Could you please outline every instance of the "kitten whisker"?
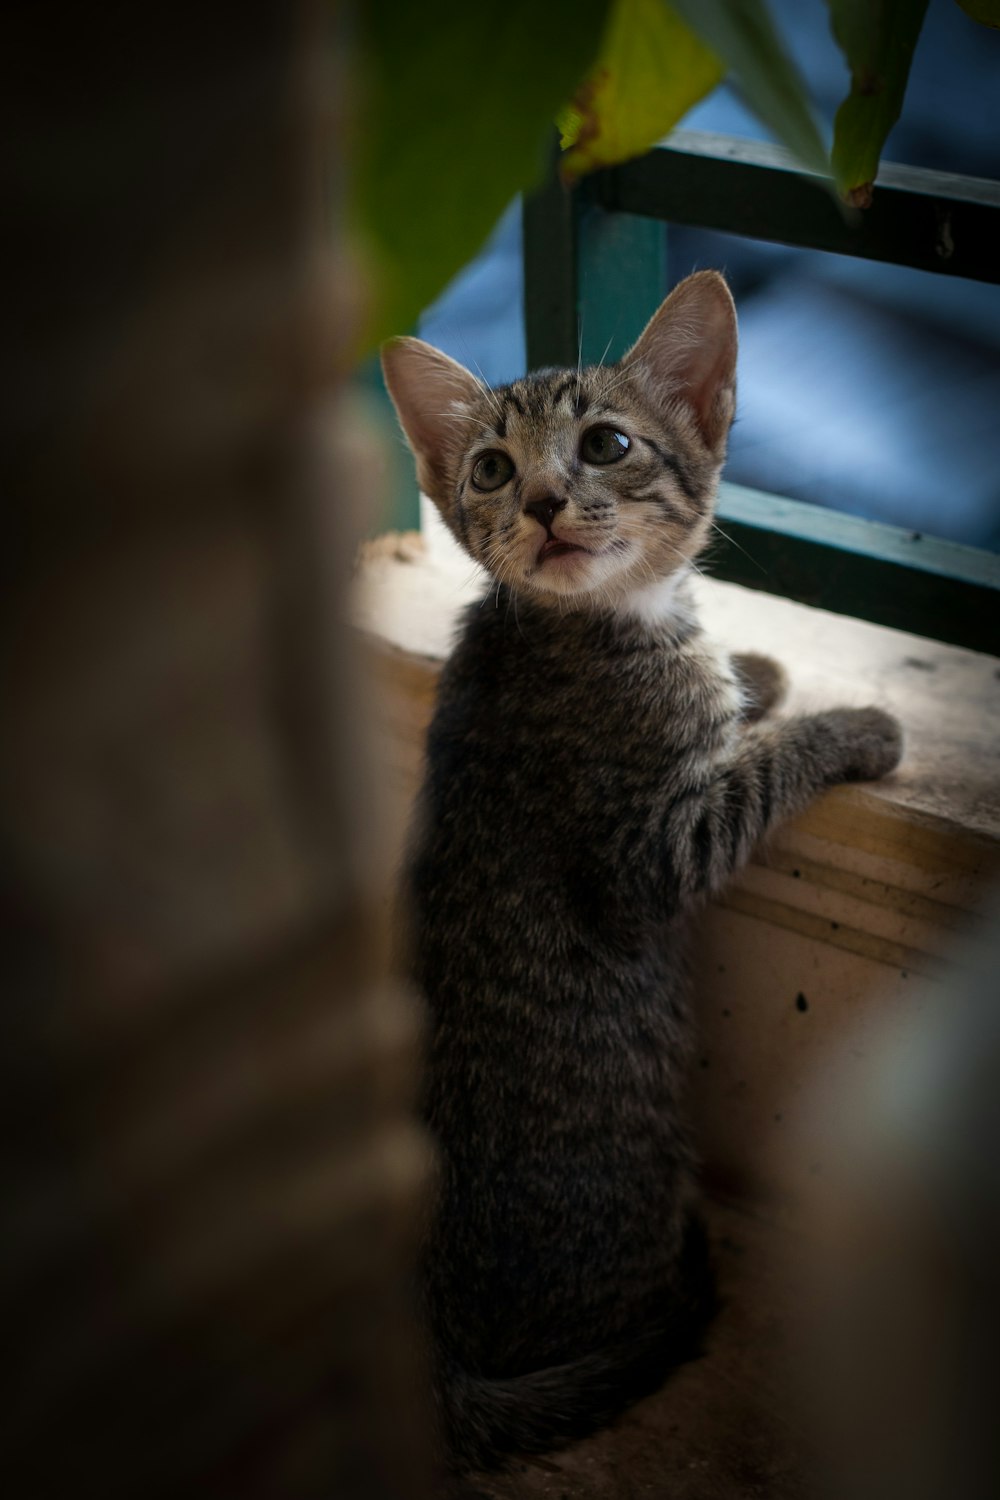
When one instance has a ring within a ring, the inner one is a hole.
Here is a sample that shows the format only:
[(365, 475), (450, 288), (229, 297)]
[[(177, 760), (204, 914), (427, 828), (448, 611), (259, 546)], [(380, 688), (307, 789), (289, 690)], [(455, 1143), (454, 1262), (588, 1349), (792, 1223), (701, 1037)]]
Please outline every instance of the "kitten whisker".
[[(499, 608), (499, 595), (501, 587), (506, 587), (511, 595), (516, 593), (514, 578), (515, 562), (503, 553), (501, 541), (495, 538), (486, 548), (486, 567), (496, 578), (497, 586), (494, 597), (494, 607)], [(480, 606), (480, 609), (493, 592), (488, 589)], [(510, 600), (508, 600), (508, 614), (510, 607)]]
[(516, 589), (511, 589), (511, 596), (513, 600), (515, 618), (515, 622), (518, 632), (525, 644), (529, 644), (520, 625), (518, 611), (518, 595)]
[(612, 393), (626, 381), (630, 378), (631, 372), (627, 367), (620, 370), (614, 379), (607, 385), (602, 388), (601, 395), (606, 396)]
[(739, 543), (712, 519), (709, 524), (717, 533), (738, 550), (752, 563), (757, 567), (767, 576), (768, 570)]
[[(472, 352), (467, 343), (463, 338), (462, 343), (466, 358), (466, 367), (471, 377), (480, 390), (497, 417), (502, 418), (503, 413), (501, 405), (495, 393), (486, 381), (484, 373), (478, 361)], [(469, 360), (476, 368), (477, 374), (469, 368)]]
[(473, 355), (478, 373), (478, 382), (493, 411), (502, 419), (503, 413), (503, 408), (495, 393), (485, 380), (485, 376), (478, 362)]
[(607, 342), (601, 357), (597, 363), (599, 367), (603, 367), (605, 359), (610, 349), (611, 345), (618, 333), (620, 324), (620, 315)]

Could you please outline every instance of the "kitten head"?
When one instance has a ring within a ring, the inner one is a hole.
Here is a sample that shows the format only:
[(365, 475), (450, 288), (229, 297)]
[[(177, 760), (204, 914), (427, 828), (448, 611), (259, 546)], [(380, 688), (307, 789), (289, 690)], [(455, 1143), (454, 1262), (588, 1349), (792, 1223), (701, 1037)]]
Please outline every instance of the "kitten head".
[(492, 392), (451, 359), (416, 338), (393, 339), (383, 350), (384, 377), (417, 463), (417, 479), (463, 547), (495, 577), (516, 590), (576, 604), (615, 604), (641, 588), (682, 572), (705, 543), (735, 404), (736, 320), (732, 299), (721, 274), (703, 271), (684, 280), (663, 303), (629, 353), (617, 365), (540, 371)]

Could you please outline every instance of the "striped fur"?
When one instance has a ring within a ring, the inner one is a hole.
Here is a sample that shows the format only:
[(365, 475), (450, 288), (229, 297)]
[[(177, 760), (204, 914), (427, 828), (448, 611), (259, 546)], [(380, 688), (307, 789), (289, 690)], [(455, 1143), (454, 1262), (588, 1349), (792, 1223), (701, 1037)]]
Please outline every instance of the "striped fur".
[[(725, 283), (709, 272), (682, 284), (623, 363), (609, 368), (540, 372), (494, 393), (417, 341), (400, 341), (386, 350), (386, 375), (417, 458), (419, 474), (455, 533), (494, 576), (485, 600), (471, 608), (442, 678), (407, 871), (415, 976), (429, 1004), (426, 1113), (439, 1147), (440, 1191), (424, 1257), (424, 1282), (436, 1353), (442, 1422), (452, 1461), (462, 1467), (495, 1464), (507, 1451), (542, 1451), (606, 1421), (693, 1351), (712, 1296), (696, 1223), (692, 1151), (681, 1105), (691, 1042), (684, 936), (691, 907), (731, 877), (767, 830), (833, 782), (885, 775), (900, 756), (899, 726), (875, 708), (756, 723), (782, 692), (782, 671), (764, 657), (731, 660), (701, 633), (686, 575), (710, 531), (713, 500), (733, 405), (735, 324)], [(631, 440), (623, 460), (595, 468), (581, 458), (581, 435), (596, 423), (611, 425)], [(516, 473), (494, 493), (476, 492), (471, 476), (478, 456), (493, 449), (509, 456)], [(538, 554), (551, 535), (588, 549), (549, 561)], [(555, 511), (525, 511), (539, 497)]]

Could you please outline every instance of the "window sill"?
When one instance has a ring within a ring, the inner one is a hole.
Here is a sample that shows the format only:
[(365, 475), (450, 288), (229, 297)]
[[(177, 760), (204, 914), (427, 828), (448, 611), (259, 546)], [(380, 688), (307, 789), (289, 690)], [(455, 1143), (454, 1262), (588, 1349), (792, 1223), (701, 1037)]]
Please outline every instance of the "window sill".
[[(836, 789), (796, 824), (828, 839), (844, 835), (843, 818), (849, 817), (854, 837), (875, 856), (895, 841), (884, 826), (901, 819), (925, 832), (910, 842), (945, 854), (944, 841), (953, 836), (982, 846), (984, 860), (1000, 849), (1000, 659), (797, 604), (784, 599), (707, 578), (695, 580), (703, 621), (712, 634), (734, 648), (770, 652), (784, 663), (793, 682), (786, 711), (802, 711), (839, 704), (879, 703), (898, 714), (907, 730), (906, 757), (898, 772), (878, 785)], [(414, 670), (435, 674), (449, 650), (459, 609), (482, 595), (484, 575), (453, 545), (432, 533), (428, 544), (417, 532), (386, 535), (367, 545), (362, 560), (354, 621), (383, 654), (406, 658)], [(981, 860), (963, 857), (957, 861), (963, 869), (980, 868)]]
[[(788, 1256), (799, 1262), (801, 1229), (826, 1181), (833, 1142), (811, 1114), (835, 1075), (838, 1106), (849, 1115), (865, 1085), (865, 1059), (894, 1019), (905, 1025), (943, 984), (1000, 861), (1000, 661), (711, 580), (698, 584), (705, 623), (723, 642), (776, 654), (791, 672), (791, 710), (874, 701), (896, 710), (907, 728), (907, 755), (900, 772), (879, 785), (837, 788), (775, 834), (699, 924), (695, 980), (699, 1041), (690, 1102), (706, 1190), (704, 1205), (723, 1302), (705, 1357), (680, 1369), (664, 1387), (608, 1431), (559, 1455), (559, 1474), (593, 1496), (619, 1494), (621, 1473), (685, 1488), (696, 1468), (708, 1494), (743, 1495), (750, 1454), (774, 1495), (799, 1495), (801, 1457), (788, 1422), (784, 1343), (789, 1312)], [(354, 612), (378, 691), (382, 786), (397, 794), (397, 827), (415, 790), (439, 672), (461, 607), (480, 596), (482, 580), (467, 560), (429, 526), (425, 533), (383, 537), (366, 547)], [(549, 1493), (548, 1469), (526, 1469), (515, 1477), (478, 1476), (476, 1488), (496, 1500)]]
[[(713, 635), (735, 647), (773, 653), (787, 666), (793, 686), (786, 712), (874, 702), (896, 711), (906, 728), (907, 752), (898, 773), (878, 784), (836, 788), (774, 834), (702, 919), (698, 980), (703, 1053), (695, 1104), (704, 1159), (722, 1191), (759, 1204), (794, 1200), (815, 1165), (792, 1121), (827, 1053), (850, 1039), (860, 1057), (872, 1026), (949, 973), (1000, 869), (1000, 662), (993, 658), (708, 579), (697, 581), (704, 622)], [(439, 672), (462, 606), (482, 595), (482, 576), (456, 548), (429, 530), (427, 543), (416, 533), (383, 537), (368, 545), (362, 561), (355, 610), (377, 684), (384, 785), (398, 796), (395, 822), (400, 828), (416, 785)]]

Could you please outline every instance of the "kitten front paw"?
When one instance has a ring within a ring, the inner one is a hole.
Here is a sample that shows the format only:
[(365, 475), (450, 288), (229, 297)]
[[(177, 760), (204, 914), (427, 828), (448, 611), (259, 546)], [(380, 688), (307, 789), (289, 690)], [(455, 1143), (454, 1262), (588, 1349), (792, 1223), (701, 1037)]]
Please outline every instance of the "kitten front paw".
[(784, 667), (776, 660), (766, 655), (755, 653), (740, 653), (732, 655), (731, 662), (745, 694), (743, 717), (746, 722), (754, 723), (782, 702), (788, 690), (788, 678)]
[(865, 708), (835, 710), (823, 716), (837, 745), (837, 760), (836, 779), (845, 782), (876, 780), (888, 774), (900, 763), (903, 747), (902, 726), (894, 716), (878, 708), (870, 706)]

